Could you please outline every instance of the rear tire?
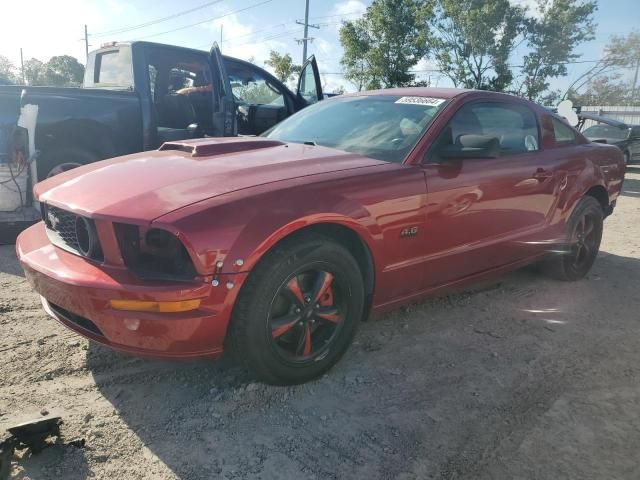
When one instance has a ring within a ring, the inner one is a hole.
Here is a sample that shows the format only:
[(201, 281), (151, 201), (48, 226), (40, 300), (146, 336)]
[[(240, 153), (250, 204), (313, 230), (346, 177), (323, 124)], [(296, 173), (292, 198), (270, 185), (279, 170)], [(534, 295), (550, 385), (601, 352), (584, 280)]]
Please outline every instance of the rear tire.
[(237, 299), (229, 329), (226, 345), (233, 355), (244, 363), (256, 377), (267, 383), (278, 385), (299, 384), (320, 376), (334, 365), (344, 353), (353, 339), (364, 309), (364, 292), (363, 279), (358, 264), (348, 250), (327, 237), (315, 234), (306, 234), (285, 241), (266, 254), (249, 276)]
[(44, 152), (38, 162), (38, 177), (40, 181), (75, 167), (91, 163), (99, 159), (97, 155), (90, 151), (75, 147), (64, 147), (62, 148), (55, 148), (48, 151)]
[(590, 196), (585, 196), (577, 204), (566, 225), (564, 245), (563, 252), (555, 254), (542, 263), (545, 272), (552, 277), (564, 281), (576, 281), (581, 279), (588, 273), (596, 259), (602, 238), (604, 214), (600, 203), (594, 198)]

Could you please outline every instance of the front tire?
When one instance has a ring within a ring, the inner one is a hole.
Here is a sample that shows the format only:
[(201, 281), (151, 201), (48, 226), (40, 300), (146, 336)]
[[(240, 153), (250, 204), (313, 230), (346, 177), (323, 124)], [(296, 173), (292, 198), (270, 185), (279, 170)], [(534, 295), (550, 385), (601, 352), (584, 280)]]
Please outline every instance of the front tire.
[(362, 274), (356, 261), (346, 248), (321, 235), (305, 234), (284, 242), (266, 254), (250, 275), (237, 300), (232, 317), (227, 343), (235, 355), (263, 382), (279, 385), (299, 384), (320, 376), (334, 365), (346, 351), (354, 336), (364, 308), (364, 290)]
[(599, 202), (593, 197), (585, 196), (578, 203), (566, 224), (565, 239), (565, 246), (561, 254), (556, 254), (543, 263), (545, 271), (554, 278), (564, 281), (576, 281), (581, 279), (589, 272), (598, 254), (603, 231), (603, 221), (604, 217), (603, 210)]

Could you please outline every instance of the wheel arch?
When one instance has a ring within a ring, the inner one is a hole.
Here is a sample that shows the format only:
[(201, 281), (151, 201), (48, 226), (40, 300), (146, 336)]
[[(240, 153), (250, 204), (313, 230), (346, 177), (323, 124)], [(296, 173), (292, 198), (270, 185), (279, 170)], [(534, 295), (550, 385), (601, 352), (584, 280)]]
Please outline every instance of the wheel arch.
[[(293, 241), (297, 238), (309, 233), (313, 233), (324, 236), (345, 247), (353, 256), (361, 269), (365, 290), (365, 306), (363, 318), (367, 319), (372, 303), (376, 277), (375, 259), (372, 247), (372, 240), (366, 229), (352, 219), (324, 219), (318, 218), (312, 222), (298, 221), (281, 228), (264, 240), (252, 253), (243, 266), (243, 270), (251, 270), (262, 260), (267, 253), (285, 242)], [(232, 247), (228, 257), (235, 258)]]
[(603, 210), (603, 212), (607, 213), (610, 207), (608, 193), (605, 187), (601, 185), (594, 185), (585, 192), (584, 196), (590, 196), (596, 199), (600, 204)]
[(42, 126), (36, 138), (36, 147), (45, 153), (50, 150), (68, 147), (75, 147), (93, 153), (100, 159), (112, 157), (116, 155), (116, 149), (112, 130), (105, 125), (90, 119), (71, 119)]

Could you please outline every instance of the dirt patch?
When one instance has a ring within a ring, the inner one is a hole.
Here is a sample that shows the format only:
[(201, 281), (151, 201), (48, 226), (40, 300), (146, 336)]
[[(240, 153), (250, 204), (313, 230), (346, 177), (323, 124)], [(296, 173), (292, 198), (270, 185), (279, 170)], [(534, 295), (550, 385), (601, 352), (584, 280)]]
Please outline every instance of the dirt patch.
[(309, 384), (288, 389), (252, 383), (247, 374), (224, 361), (171, 363), (126, 357), (89, 343), (45, 317), (37, 297), (23, 278), (12, 247), (0, 247), (0, 352), (3, 368), (0, 377), (0, 428), (40, 415), (43, 409), (64, 419), (63, 431), (69, 438), (86, 437), (88, 448), (54, 447), (37, 456), (23, 458), (16, 467), (15, 478), (48, 479), (120, 478), (187, 479), (236, 478), (295, 479), (394, 478), (406, 479), (573, 478), (640, 478), (640, 352), (638, 348), (640, 299), (640, 168), (631, 167), (616, 213), (606, 221), (602, 252), (587, 279), (577, 283), (556, 283), (530, 270), (516, 272), (491, 285), (471, 288), (466, 292), (425, 301), (363, 323), (351, 350), (329, 374)]

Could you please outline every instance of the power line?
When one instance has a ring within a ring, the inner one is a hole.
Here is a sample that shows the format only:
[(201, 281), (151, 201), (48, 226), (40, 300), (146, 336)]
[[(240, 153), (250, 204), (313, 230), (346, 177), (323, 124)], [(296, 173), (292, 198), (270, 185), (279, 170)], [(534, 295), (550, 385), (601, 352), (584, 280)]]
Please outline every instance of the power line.
[(195, 26), (214, 21), (228, 16), (234, 14), (246, 11), (271, 2), (274, 0), (266, 0), (264, 1), (250, 5), (244, 8), (228, 12), (222, 15), (216, 17), (210, 18), (197, 22), (162, 32), (157, 33), (140, 37), (136, 40), (138, 40), (155, 37), (174, 32), (182, 30)]
[(350, 12), (338, 14), (331, 15), (317, 16), (309, 17), (312, 19), (332, 18), (337, 17), (341, 17), (353, 15), (360, 15), (364, 13), (363, 11), (353, 11), (355, 12)]
[(132, 26), (124, 27), (108, 31), (95, 34), (91, 35), (97, 37), (110, 36), (108, 35), (123, 33), (153, 25), (177, 18), (205, 8), (218, 3), (220, 3), (224, 0), (214, 0), (190, 9), (178, 12), (169, 16), (150, 21)]
[[(299, 27), (270, 35), (259, 39), (253, 39), (249, 41), (239, 44), (234, 44), (233, 47), (237, 47), (246, 45), (254, 43), (258, 41), (267, 41), (286, 36), (291, 33), (296, 33), (304, 30), (304, 27)], [(254, 32), (238, 37), (233, 38), (251, 37), (262, 30)], [(327, 26), (339, 23), (341, 22), (328, 22), (326, 23), (320, 23), (319, 26)], [(288, 24), (282, 24), (283, 27)], [(230, 39), (227, 39), (228, 44)], [(194, 48), (201, 48), (200, 46)], [(289, 23), (290, 26), (293, 23)], [(201, 46), (204, 47), (204, 45)]]
[(283, 37), (288, 35), (292, 33), (296, 33), (302, 31), (303, 27), (297, 28), (271, 35), (271, 36), (264, 37), (260, 39), (256, 39), (243, 43), (232, 46), (237, 47), (242, 46), (254, 43), (257, 41), (261, 41), (262, 42), (271, 40)]

